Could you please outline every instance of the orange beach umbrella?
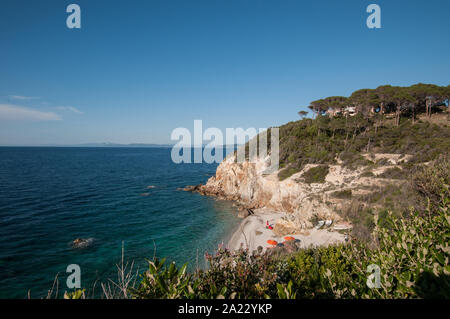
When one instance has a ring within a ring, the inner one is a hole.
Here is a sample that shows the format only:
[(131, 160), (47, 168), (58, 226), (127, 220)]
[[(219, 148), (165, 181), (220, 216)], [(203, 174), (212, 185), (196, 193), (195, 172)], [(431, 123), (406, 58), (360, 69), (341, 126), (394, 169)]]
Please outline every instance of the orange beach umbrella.
[(296, 239), (295, 238), (291, 236), (287, 236), (283, 238), (287, 241), (291, 241)]
[(278, 242), (274, 240), (268, 240), (267, 243), (271, 245), (275, 245), (274, 246), (278, 244)]

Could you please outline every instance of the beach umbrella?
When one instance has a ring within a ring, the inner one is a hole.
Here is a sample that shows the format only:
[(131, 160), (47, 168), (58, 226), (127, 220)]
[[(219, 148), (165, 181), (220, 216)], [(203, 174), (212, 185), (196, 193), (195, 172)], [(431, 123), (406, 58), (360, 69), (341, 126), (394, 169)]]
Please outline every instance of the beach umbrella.
[(268, 244), (276, 246), (278, 243), (277, 241), (273, 240), (268, 240), (267, 242)]
[(291, 236), (287, 236), (283, 238), (287, 241), (295, 240), (295, 238)]

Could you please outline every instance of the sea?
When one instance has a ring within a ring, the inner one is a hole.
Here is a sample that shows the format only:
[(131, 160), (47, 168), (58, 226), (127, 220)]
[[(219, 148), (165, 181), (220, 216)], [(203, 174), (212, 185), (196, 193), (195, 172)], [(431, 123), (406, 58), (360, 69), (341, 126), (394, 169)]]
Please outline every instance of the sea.
[[(97, 296), (101, 291), (101, 284), (117, 279), (116, 264), (120, 264), (123, 250), (125, 262), (133, 263), (133, 272), (140, 273), (148, 269), (148, 260), (155, 258), (166, 258), (166, 263), (173, 262), (180, 266), (186, 262), (190, 270), (207, 267), (204, 256), (206, 252), (213, 253), (221, 243), (226, 243), (239, 224), (236, 208), (231, 202), (180, 190), (187, 185), (204, 183), (215, 174), (217, 163), (176, 164), (171, 161), (171, 148), (141, 147), (0, 147), (0, 298), (45, 298), (49, 290), (61, 297), (64, 291), (72, 291), (67, 287), (68, 266), (76, 263), (80, 268), (81, 287), (88, 293)], [(87, 239), (89, 244), (81, 248), (74, 248), (71, 242), (77, 238)]]

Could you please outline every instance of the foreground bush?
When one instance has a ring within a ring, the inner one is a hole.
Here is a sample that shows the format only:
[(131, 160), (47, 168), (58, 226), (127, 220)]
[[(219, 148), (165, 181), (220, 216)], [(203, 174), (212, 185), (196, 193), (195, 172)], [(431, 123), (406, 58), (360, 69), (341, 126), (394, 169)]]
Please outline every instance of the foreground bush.
[(450, 156), (446, 154), (445, 155), (441, 155), (434, 161), (433, 161), (427, 166), (418, 169), (413, 176), (412, 180), (414, 187), (418, 193), (427, 198), (435, 205), (440, 201), (442, 195), (446, 197), (450, 197), (449, 184), (450, 186)]

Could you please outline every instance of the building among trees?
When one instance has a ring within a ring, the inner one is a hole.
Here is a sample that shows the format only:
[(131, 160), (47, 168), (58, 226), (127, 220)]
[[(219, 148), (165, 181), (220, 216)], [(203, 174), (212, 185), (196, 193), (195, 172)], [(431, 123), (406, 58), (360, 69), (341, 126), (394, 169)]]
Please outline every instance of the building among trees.
[(361, 89), (354, 92), (348, 97), (340, 96), (333, 96), (311, 102), (308, 107), (317, 115), (327, 115), (331, 117), (340, 116), (353, 116), (360, 113), (365, 117), (373, 116), (378, 113), (394, 118), (398, 126), (401, 116), (409, 116), (414, 120), (418, 114), (425, 113), (429, 116), (433, 113), (447, 111), (450, 119), (450, 110), (449, 106), (450, 92), (450, 86), (441, 86), (420, 83), (407, 87), (403, 87), (387, 85), (380, 86), (375, 89)]

